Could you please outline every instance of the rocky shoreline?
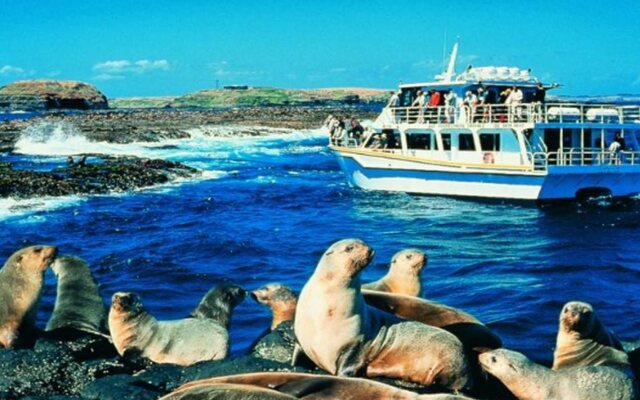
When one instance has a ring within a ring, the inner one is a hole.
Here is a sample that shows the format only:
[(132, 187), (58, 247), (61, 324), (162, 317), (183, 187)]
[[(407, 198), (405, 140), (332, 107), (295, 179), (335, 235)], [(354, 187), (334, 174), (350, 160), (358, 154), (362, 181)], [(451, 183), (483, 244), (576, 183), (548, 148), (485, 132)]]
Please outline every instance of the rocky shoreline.
[(17, 120), (0, 122), (0, 152), (11, 152), (21, 133), (30, 126), (40, 123), (68, 123), (76, 128), (91, 141), (104, 141), (113, 143), (156, 142), (166, 139), (175, 139), (190, 138), (190, 130), (213, 126), (238, 125), (248, 127), (240, 134), (249, 135), (259, 135), (264, 133), (258, 127), (264, 127), (298, 129), (310, 129), (319, 127), (328, 114), (353, 115), (360, 119), (373, 119), (378, 115), (379, 109), (356, 107), (250, 107), (213, 110), (185, 110), (181, 109), (153, 110), (120, 110), (88, 111), (74, 114), (50, 113), (26, 120)]
[[(0, 349), (0, 400), (26, 399), (79, 399), (104, 400), (155, 399), (189, 381), (211, 377), (250, 372), (290, 371), (323, 373), (318, 370), (310, 370), (274, 360), (278, 354), (291, 354), (294, 348), (280, 339), (281, 333), (274, 331), (260, 340), (257, 345), (262, 351), (220, 361), (205, 361), (186, 367), (168, 364), (156, 364), (134, 355), (119, 356), (108, 338), (74, 331), (62, 333), (45, 334), (36, 341), (32, 349)], [(281, 329), (292, 335), (291, 323)]]
[(46, 196), (63, 196), (85, 194), (103, 194), (127, 191), (163, 184), (181, 178), (190, 178), (199, 175), (200, 171), (182, 164), (163, 160), (143, 159), (135, 157), (118, 157), (99, 155), (85, 155), (76, 158), (75, 163), (48, 171), (36, 171), (15, 169), (11, 163), (0, 163), (0, 198), (28, 198)]

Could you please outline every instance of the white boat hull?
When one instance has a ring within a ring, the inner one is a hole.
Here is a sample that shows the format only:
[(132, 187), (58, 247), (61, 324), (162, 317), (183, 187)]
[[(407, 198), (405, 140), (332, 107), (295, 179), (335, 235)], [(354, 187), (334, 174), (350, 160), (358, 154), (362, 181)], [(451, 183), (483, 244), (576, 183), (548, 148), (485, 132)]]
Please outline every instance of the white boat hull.
[(377, 190), (436, 195), (527, 200), (551, 200), (574, 199), (583, 190), (600, 190), (615, 197), (628, 197), (640, 193), (640, 166), (634, 165), (549, 167), (547, 171), (541, 172), (521, 170), (508, 170), (497, 167), (475, 167), (448, 165), (441, 165), (403, 157), (403, 159), (380, 152), (366, 151), (355, 151), (339, 147), (333, 149), (349, 184), (367, 190)]

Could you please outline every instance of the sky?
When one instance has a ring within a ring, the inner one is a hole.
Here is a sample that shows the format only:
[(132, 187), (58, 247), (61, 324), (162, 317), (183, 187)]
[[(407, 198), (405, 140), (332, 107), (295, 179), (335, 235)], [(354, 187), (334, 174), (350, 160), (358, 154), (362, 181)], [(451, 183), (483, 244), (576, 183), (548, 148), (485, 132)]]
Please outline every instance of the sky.
[(401, 82), (425, 82), (443, 70), (443, 58), (457, 39), (460, 44), (457, 72), (469, 65), (515, 66), (532, 69), (532, 74), (545, 82), (562, 83), (556, 94), (579, 95), (640, 94), (640, 0), (523, 1), (419, 1), (247, 0), (243, 1), (89, 0), (0, 0), (0, 85), (27, 79), (78, 80), (94, 84), (109, 97), (172, 96), (234, 84), (291, 88), (351, 87), (394, 88)]

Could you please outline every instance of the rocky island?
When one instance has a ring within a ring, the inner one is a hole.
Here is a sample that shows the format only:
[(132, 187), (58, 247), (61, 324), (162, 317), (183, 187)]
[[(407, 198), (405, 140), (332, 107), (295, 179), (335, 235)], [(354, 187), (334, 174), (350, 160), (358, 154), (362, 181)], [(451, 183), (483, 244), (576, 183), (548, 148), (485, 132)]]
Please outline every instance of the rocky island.
[(107, 97), (96, 88), (86, 83), (75, 81), (41, 80), (15, 82), (0, 88), (0, 111), (34, 111), (38, 112), (69, 109), (74, 110), (95, 110), (108, 108)]

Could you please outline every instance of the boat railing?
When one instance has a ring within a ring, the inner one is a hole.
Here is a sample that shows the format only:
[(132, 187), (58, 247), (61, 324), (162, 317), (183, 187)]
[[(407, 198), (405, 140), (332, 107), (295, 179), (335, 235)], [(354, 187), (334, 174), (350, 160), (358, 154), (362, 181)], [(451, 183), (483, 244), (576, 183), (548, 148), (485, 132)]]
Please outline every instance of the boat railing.
[(409, 107), (390, 107), (386, 109), (387, 124), (413, 124), (462, 125), (487, 124), (542, 123), (577, 123), (582, 124), (613, 123), (617, 124), (626, 123), (640, 124), (640, 105), (589, 104), (585, 103), (521, 103), (509, 105), (501, 104), (479, 105), (473, 107), (466, 105), (460, 107), (446, 106), (431, 107), (427, 106)]
[(619, 165), (640, 165), (640, 151), (610, 151), (606, 149), (592, 148), (568, 148), (552, 152), (535, 152), (527, 153), (534, 171), (545, 171), (549, 165), (562, 166), (596, 166), (600, 165), (604, 166)]

